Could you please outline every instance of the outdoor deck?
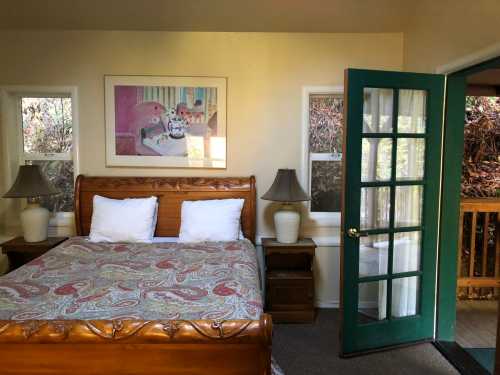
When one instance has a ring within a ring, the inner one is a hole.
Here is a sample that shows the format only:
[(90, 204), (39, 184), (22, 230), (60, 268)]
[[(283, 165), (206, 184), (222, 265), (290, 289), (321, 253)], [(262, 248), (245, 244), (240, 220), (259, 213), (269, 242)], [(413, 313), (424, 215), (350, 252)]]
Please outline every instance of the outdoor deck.
[(456, 342), (464, 348), (492, 348), (496, 347), (497, 315), (498, 301), (474, 300), (465, 300), (463, 301), (457, 301), (457, 314), (456, 337)]

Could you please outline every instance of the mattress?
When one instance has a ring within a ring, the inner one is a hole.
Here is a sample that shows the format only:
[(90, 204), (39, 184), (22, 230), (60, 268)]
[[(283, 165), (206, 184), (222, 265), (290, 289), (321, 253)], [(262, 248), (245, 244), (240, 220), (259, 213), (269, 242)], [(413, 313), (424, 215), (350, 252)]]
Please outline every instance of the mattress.
[(246, 239), (232, 242), (212, 242), (196, 243), (162, 242), (147, 244), (106, 243), (92, 243), (83, 237), (73, 237), (36, 259), (16, 270), (0, 278), (0, 319), (18, 320), (39, 319), (137, 319), (148, 320), (171, 319), (259, 319), (263, 309), (256, 250), (252, 243)]

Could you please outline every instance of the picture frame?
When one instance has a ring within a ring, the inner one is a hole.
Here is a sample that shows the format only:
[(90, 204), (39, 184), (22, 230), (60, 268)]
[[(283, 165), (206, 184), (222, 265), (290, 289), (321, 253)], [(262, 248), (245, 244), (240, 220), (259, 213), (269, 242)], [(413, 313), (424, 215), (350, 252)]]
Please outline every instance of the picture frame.
[(151, 76), (132, 76), (104, 75), (105, 101), (106, 153), (106, 165), (110, 167), (191, 168), (207, 168), (226, 169), (227, 134), (226, 111), (227, 79), (223, 77)]

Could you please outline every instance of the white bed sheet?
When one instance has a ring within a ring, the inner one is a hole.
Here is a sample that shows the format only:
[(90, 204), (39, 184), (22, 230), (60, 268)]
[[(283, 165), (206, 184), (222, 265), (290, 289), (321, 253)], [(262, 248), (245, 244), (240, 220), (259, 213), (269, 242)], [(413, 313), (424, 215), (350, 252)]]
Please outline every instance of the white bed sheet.
[(179, 237), (153, 237), (152, 243), (175, 243), (179, 242)]

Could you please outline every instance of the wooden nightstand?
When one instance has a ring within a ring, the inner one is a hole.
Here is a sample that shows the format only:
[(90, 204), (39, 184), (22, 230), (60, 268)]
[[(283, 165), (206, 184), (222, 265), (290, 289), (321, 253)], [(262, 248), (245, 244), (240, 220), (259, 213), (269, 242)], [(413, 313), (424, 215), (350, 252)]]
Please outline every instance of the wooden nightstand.
[(274, 322), (313, 322), (315, 317), (314, 300), (314, 277), (312, 267), (316, 246), (312, 239), (302, 239), (293, 244), (285, 244), (277, 242), (274, 238), (262, 238), (262, 244), (266, 262), (266, 311), (271, 314)]
[(45, 241), (30, 243), (25, 241), (23, 237), (17, 237), (0, 245), (2, 252), (8, 256), (9, 262), (9, 269), (11, 271), (40, 256), (52, 248), (58, 245), (67, 239), (69, 237), (49, 237)]

